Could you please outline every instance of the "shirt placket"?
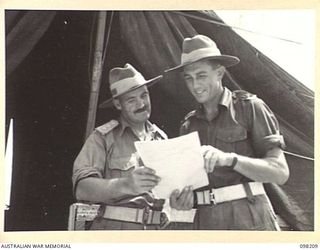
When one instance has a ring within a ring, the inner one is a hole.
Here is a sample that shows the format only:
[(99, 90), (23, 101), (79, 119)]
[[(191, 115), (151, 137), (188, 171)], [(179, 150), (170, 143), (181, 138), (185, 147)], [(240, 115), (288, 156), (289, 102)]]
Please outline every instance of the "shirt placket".
[(216, 141), (218, 128), (219, 114), (216, 118), (210, 121), (205, 121), (206, 129), (206, 144), (209, 145), (216, 146)]

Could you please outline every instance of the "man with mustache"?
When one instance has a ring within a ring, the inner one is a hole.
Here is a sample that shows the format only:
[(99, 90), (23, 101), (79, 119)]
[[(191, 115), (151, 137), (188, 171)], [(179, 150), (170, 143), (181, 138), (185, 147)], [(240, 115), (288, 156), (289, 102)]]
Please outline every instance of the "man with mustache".
[(198, 131), (202, 146), (206, 169), (209, 179), (209, 186), (198, 190), (185, 189), (180, 193), (176, 190), (171, 198), (171, 206), (180, 209), (190, 209), (197, 206), (197, 212), (193, 227), (197, 229), (226, 230), (279, 230), (272, 207), (261, 183), (269, 183), (284, 184), (288, 178), (290, 172), (282, 150), (284, 145), (283, 138), (280, 134), (278, 122), (275, 116), (266, 104), (254, 95), (242, 90), (232, 92), (222, 85), (222, 80), (227, 68), (239, 64), (239, 58), (228, 55), (222, 55), (213, 40), (203, 35), (197, 35), (184, 40), (181, 58), (181, 64), (169, 70), (179, 70), (185, 81), (187, 87), (196, 100), (200, 104), (198, 109), (189, 113), (182, 122), (181, 134), (186, 134), (194, 131)]
[(121, 230), (158, 229), (160, 225), (160, 217), (162, 206), (162, 202), (153, 198), (150, 190), (158, 184), (159, 178), (153, 170), (144, 166), (136, 152), (134, 142), (140, 140), (159, 140), (167, 138), (166, 134), (155, 125), (148, 121), (151, 111), (151, 106), (149, 94), (147, 87), (161, 79), (161, 75), (147, 81), (131, 64), (127, 64), (122, 68), (113, 68), (109, 73), (109, 80), (112, 97), (105, 103), (112, 104), (121, 112), (117, 120), (113, 120), (95, 129), (86, 141), (81, 151), (74, 162), (73, 175), (74, 192), (77, 200), (101, 204), (99, 215), (94, 220), (90, 228), (92, 230)]

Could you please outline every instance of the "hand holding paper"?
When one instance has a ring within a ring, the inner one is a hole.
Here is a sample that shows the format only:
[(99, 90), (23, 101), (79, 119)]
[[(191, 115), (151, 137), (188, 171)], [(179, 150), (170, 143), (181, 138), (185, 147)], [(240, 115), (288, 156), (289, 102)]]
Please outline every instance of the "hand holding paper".
[(161, 179), (157, 186), (153, 190), (154, 195), (158, 198), (168, 199), (173, 190), (177, 189), (181, 191), (185, 186), (191, 186), (195, 189), (204, 186), (208, 185), (208, 178), (205, 170), (204, 165), (199, 138), (197, 132), (193, 132), (193, 133), (175, 138), (166, 140), (154, 141), (139, 141), (135, 142), (136, 149), (142, 160), (144, 165), (156, 171), (156, 175), (160, 177)]
[(193, 190), (191, 186), (187, 186), (189, 187), (185, 187), (180, 193), (178, 190), (174, 190), (170, 197), (170, 206), (178, 210), (188, 210), (192, 209), (194, 205), (194, 201)]
[(230, 153), (226, 153), (210, 145), (203, 145), (201, 148), (204, 159), (204, 166), (207, 173), (209, 173), (213, 172), (215, 168), (220, 167), (226, 166), (230, 165)]
[(153, 187), (157, 185), (159, 181), (159, 177), (158, 176), (154, 174), (154, 170), (151, 169), (146, 167), (139, 167), (132, 171), (127, 178), (127, 187), (128, 185), (130, 191), (133, 195), (137, 195), (151, 190)]

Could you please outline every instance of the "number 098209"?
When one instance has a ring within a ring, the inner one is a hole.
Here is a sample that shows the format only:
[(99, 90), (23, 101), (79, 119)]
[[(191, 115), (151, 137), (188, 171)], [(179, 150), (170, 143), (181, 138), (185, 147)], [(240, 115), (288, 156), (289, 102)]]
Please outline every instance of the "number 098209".
[(318, 244), (300, 244), (300, 246), (299, 244), (300, 248), (307, 249), (317, 249), (318, 248)]

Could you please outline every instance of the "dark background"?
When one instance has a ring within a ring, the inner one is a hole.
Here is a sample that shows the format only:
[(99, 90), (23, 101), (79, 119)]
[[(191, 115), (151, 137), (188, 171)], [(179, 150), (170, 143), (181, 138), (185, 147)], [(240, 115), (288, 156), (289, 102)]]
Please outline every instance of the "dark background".
[(73, 162), (84, 140), (90, 87), (90, 56), (90, 36), (94, 12), (58, 12), (49, 28), (33, 50), (10, 76), (6, 79), (6, 111), (7, 127), (9, 118), (14, 118), (14, 158), (11, 208), (7, 213), (6, 230), (67, 230), (68, 208), (73, 201), (71, 177)]

